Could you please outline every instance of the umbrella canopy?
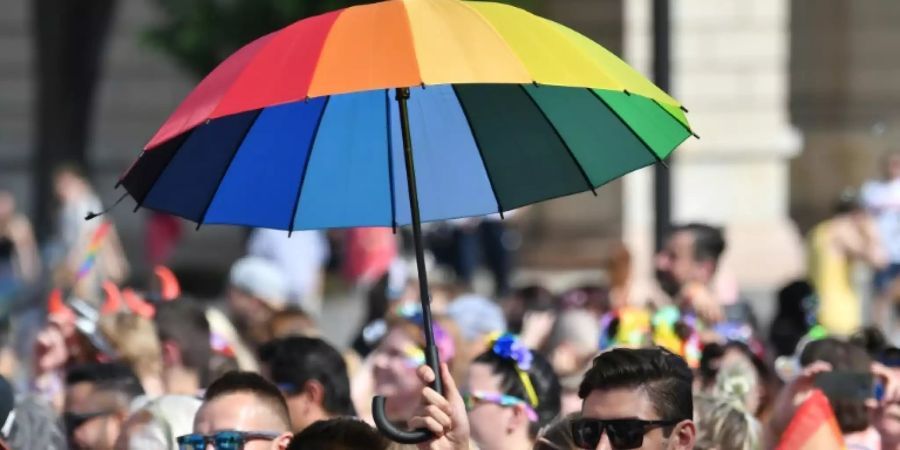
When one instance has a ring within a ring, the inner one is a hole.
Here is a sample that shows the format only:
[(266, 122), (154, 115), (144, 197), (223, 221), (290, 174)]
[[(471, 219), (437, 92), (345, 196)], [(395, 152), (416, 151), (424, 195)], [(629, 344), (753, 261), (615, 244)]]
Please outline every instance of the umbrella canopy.
[[(499, 213), (543, 200), (591, 190), (630, 171), (660, 161), (692, 133), (681, 105), (609, 52), (573, 30), (508, 5), (452, 0), (394, 0), (349, 8), (303, 20), (254, 41), (233, 54), (203, 80), (158, 131), (120, 182), (139, 205), (197, 221), (292, 230), (340, 227), (412, 225), (422, 302), (426, 362), (436, 374), (433, 389), (443, 392), (432, 328), (420, 222)], [(386, 417), (383, 397), (372, 400), (375, 424), (392, 439), (406, 443), (423, 442), (433, 436), (425, 429), (409, 432), (397, 429)]]
[(611, 53), (573, 30), (508, 5), (454, 0), (394, 0), (349, 8), (303, 20), (254, 41), (233, 54), (201, 82), (158, 131), (121, 182), (139, 205), (205, 223), (234, 224), (290, 230), (358, 226), (397, 226), (411, 223), (398, 105), (394, 88), (412, 87), (409, 98), (409, 126), (414, 150), (422, 221), (430, 221), (498, 213), (543, 200), (593, 189), (630, 171), (666, 158), (691, 132), (681, 105)]

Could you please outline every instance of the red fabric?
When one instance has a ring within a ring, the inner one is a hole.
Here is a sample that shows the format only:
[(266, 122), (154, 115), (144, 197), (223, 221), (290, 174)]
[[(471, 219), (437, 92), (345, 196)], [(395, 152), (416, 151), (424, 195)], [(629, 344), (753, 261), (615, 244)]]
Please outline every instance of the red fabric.
[(776, 450), (842, 450), (846, 448), (837, 422), (828, 400), (821, 391), (815, 390), (811, 395), (797, 410), (788, 427), (783, 434)]
[(145, 246), (146, 256), (149, 264), (155, 266), (165, 262), (170, 257), (182, 235), (182, 225), (180, 219), (173, 216), (161, 213), (153, 213), (147, 223), (145, 238)]
[(354, 228), (347, 231), (346, 240), (346, 257), (344, 269), (344, 273), (348, 280), (355, 282), (365, 280), (369, 281), (378, 279), (388, 271), (390, 265), (397, 255), (397, 241), (391, 228)]
[(306, 98), (324, 42), (332, 25), (343, 10), (333, 12), (310, 18), (264, 36), (248, 44), (229, 57), (211, 72), (188, 96), (167, 120), (146, 146), (145, 150), (152, 149), (207, 120), (228, 115)]

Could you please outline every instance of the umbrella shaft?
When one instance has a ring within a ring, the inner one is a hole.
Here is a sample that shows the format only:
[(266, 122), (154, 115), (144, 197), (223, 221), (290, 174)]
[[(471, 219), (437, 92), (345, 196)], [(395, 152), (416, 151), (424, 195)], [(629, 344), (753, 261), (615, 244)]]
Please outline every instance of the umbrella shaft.
[(420, 288), (420, 299), (423, 312), (423, 325), (426, 342), (425, 356), (427, 365), (435, 372), (435, 381), (431, 387), (439, 393), (443, 394), (439, 365), (438, 353), (434, 341), (429, 291), (422, 238), (420, 215), (411, 138), (409, 127), (407, 101), (410, 95), (410, 88), (400, 88), (395, 91), (399, 107), (400, 121), (406, 169), (412, 226), (418, 276)]

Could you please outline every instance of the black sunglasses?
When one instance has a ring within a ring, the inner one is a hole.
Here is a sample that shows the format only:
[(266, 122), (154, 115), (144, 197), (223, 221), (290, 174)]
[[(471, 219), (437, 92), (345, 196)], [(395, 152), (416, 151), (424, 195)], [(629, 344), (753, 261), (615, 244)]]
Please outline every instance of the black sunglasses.
[(210, 435), (204, 435), (195, 433), (177, 437), (177, 442), (179, 446), (179, 450), (205, 450), (208, 445), (212, 444), (216, 450), (241, 450), (248, 441), (257, 440), (274, 440), (281, 434), (273, 432), (247, 432), (241, 431), (227, 430), (225, 431), (220, 431)]
[(70, 434), (72, 433), (87, 422), (95, 418), (113, 414), (116, 410), (107, 409), (109, 410), (103, 410), (87, 413), (72, 413), (68, 412), (64, 413), (63, 418), (66, 431)]
[(622, 419), (606, 420), (582, 418), (573, 421), (571, 426), (575, 445), (581, 449), (594, 450), (599, 443), (605, 431), (611, 445), (616, 450), (636, 449), (642, 446), (644, 435), (653, 428), (673, 426), (682, 420), (655, 420), (651, 421), (636, 419)]

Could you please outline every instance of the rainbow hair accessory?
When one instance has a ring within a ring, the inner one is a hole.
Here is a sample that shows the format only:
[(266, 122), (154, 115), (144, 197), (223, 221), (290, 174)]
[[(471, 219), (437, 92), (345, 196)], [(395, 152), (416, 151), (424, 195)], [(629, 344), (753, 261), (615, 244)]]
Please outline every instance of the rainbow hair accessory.
[(498, 356), (513, 361), (516, 372), (527, 394), (529, 403), (533, 407), (539, 406), (539, 399), (529, 375), (527, 371), (530, 369), (533, 358), (531, 350), (526, 347), (517, 336), (510, 333), (493, 334), (490, 339), (491, 345), (491, 351)]
[(95, 264), (97, 255), (105, 238), (111, 229), (111, 222), (107, 221), (101, 223), (96, 231), (95, 231), (87, 248), (87, 254), (76, 275), (76, 281), (83, 279), (91, 270)]

